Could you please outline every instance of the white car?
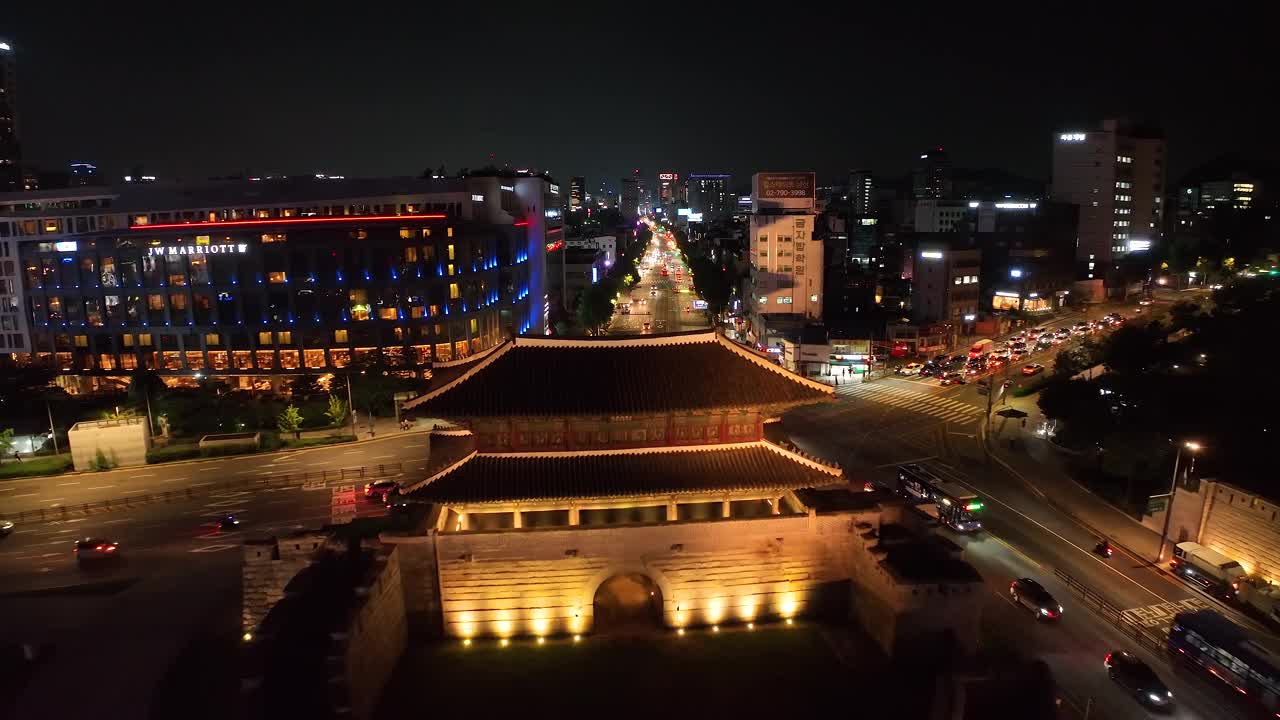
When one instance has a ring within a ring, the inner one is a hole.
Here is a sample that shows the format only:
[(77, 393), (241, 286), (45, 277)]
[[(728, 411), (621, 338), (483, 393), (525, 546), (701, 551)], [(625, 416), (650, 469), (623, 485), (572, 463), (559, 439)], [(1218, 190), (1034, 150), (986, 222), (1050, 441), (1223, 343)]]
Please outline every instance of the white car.
[(895, 372), (898, 375), (918, 375), (920, 370), (924, 366), (920, 363), (912, 362), (897, 368)]
[(4, 537), (12, 533), (15, 526), (13, 522), (6, 520), (0, 520), (0, 537)]

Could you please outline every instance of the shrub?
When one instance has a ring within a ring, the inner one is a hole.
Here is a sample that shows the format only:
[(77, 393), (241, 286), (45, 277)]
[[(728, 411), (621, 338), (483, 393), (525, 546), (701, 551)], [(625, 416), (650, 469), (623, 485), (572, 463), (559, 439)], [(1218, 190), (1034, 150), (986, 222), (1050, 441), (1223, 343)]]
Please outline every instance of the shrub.
[(296, 440), (287, 440), (283, 441), (284, 447), (291, 448), (298, 448), (336, 444), (354, 441), (356, 438), (352, 435), (340, 435), (338, 436), (326, 436), (305, 438)]
[(200, 457), (200, 448), (195, 444), (179, 444), (158, 448), (154, 448), (147, 452), (146, 458), (147, 464), (153, 464)]
[(1054, 378), (1050, 375), (1044, 373), (1024, 385), (1012, 390), (1013, 397), (1024, 397), (1038, 392), (1051, 382)]
[(232, 445), (222, 445), (207, 447), (201, 450), (200, 455), (204, 457), (212, 457), (231, 456), (243, 454), (249, 454), (258, 452), (259, 448), (255, 445), (243, 444), (236, 444)]
[(3, 463), (0, 467), (0, 478), (12, 478), (59, 474), (68, 471), (72, 466), (72, 460), (69, 452), (51, 456), (41, 456), (25, 459), (21, 462)]

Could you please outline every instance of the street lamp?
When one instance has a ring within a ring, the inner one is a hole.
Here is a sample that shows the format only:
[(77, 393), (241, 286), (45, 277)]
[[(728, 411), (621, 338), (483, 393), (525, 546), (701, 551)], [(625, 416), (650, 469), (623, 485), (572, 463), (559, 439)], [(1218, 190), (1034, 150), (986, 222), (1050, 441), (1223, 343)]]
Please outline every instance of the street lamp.
[(1168, 499), (1165, 510), (1165, 515), (1159, 548), (1156, 562), (1162, 561), (1164, 557), (1165, 546), (1168, 534), (1176, 492), (1176, 484), (1180, 460), (1183, 449), (1188, 450), (1192, 454), (1190, 467), (1194, 468), (1195, 453), (1199, 452), (1203, 447), (1199, 442), (1187, 441), (1178, 446), (1175, 461)]

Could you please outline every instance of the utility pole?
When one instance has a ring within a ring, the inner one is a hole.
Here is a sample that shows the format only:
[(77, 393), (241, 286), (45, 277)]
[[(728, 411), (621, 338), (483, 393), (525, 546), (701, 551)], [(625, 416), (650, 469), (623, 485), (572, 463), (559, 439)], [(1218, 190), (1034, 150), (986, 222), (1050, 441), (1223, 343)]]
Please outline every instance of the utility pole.
[(49, 401), (47, 397), (45, 397), (45, 401), (49, 422), (51, 436), (54, 446), (55, 454), (59, 454), (59, 450), (53, 418)]
[(347, 373), (348, 381), (347, 385), (348, 397), (348, 410), (351, 423), (351, 431), (354, 438), (357, 434), (355, 412), (355, 408), (352, 399), (352, 376), (350, 372)]
[(143, 389), (148, 418), (148, 427), (149, 433), (154, 434), (155, 432), (155, 426), (154, 424), (149, 396), (149, 388), (144, 386)]

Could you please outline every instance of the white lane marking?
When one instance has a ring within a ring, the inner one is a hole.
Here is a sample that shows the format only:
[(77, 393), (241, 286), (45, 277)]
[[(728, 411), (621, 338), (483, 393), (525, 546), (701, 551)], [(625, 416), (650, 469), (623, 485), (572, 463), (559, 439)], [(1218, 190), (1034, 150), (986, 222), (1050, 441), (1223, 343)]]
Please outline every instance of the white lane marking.
[(157, 475), (154, 473), (141, 473), (139, 474), (134, 474), (127, 477), (131, 478), (154, 477)]
[(385, 454), (379, 455), (371, 456), (371, 459), (376, 459), (391, 458), (395, 457), (394, 454)]
[(105, 485), (103, 486), (97, 486), (85, 488), (87, 490), (108, 489), (116, 486), (114, 485)]
[(203, 482), (201, 483), (195, 483), (190, 487), (199, 487), (211, 485), (214, 483), (212, 482)]
[(182, 481), (188, 480), (191, 478), (188, 476), (183, 476), (174, 478), (161, 480), (162, 484), (163, 483)]
[(60, 487), (63, 486), (71, 486), (78, 485), (82, 484), (78, 481), (73, 481), (75, 482), (59, 483), (55, 484)]
[(212, 463), (207, 466), (195, 468), (195, 471), (200, 472), (205, 472), (216, 471), (220, 470), (216, 463)]
[(424, 443), (411, 443), (406, 445), (403, 447), (414, 448), (424, 448), (428, 445)]
[(29, 497), (33, 497), (38, 495), (38, 493), (26, 493), (28, 494), (23, 494), (11, 496), (11, 498)]
[[(1087, 550), (1071, 541), (990, 493), (984, 491), (979, 494), (996, 502), (1070, 546), (1078, 550), (1088, 558), (1096, 562), (1107, 570), (1123, 578), (1132, 584), (1164, 603), (1166, 599), (1097, 557), (1091, 550)], [(963, 484), (976, 492), (970, 483), (964, 481)]]
[(128, 491), (123, 491), (123, 494), (138, 494), (143, 493), (148, 491), (144, 490), (126, 490)]
[(350, 451), (346, 451), (340, 454), (346, 455), (359, 454), (362, 452), (358, 450), (352, 450)]
[(54, 557), (60, 555), (60, 553), (46, 553), (39, 556), (42, 557)]
[[(257, 470), (251, 469), (247, 470), (244, 470), (238, 471), (234, 474), (252, 474), (256, 472), (257, 472)], [(270, 474), (268, 473), (263, 473), (266, 474)]]
[(101, 522), (104, 524), (112, 524), (125, 523), (132, 522), (132, 519), (115, 519), (111, 520), (107, 520)]
[(237, 547), (237, 545), (229, 544), (215, 544), (190, 550), (191, 553), (200, 553), (217, 552)]
[(66, 498), (47, 498), (46, 501), (56, 503), (56, 502), (64, 500)]

